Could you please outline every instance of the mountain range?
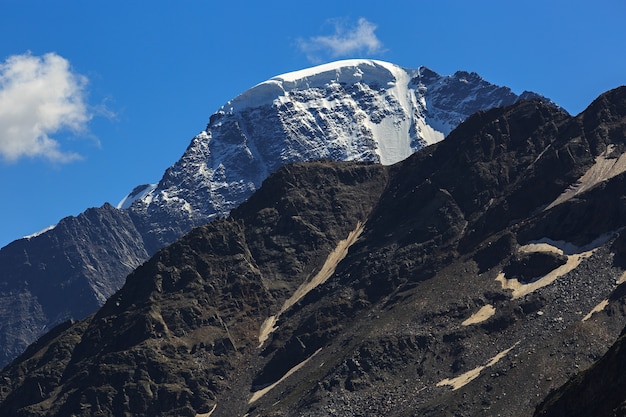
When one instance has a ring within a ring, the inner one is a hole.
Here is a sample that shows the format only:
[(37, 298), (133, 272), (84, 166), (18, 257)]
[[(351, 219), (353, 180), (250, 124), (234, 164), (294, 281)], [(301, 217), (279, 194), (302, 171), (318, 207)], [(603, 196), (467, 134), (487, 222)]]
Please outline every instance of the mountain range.
[(139, 185), (115, 207), (109, 204), (89, 209), (77, 216), (64, 218), (51, 230), (13, 242), (0, 250), (0, 366), (6, 364), (52, 327), (69, 319), (81, 319), (92, 313), (123, 285), (127, 275), (157, 251), (196, 227), (226, 215), (258, 189), (265, 178), (285, 164), (320, 159), (369, 161), (390, 165), (402, 160), (423, 147), (440, 141), (462, 121), (477, 111), (511, 104), (521, 99), (542, 98), (533, 93), (514, 94), (509, 88), (492, 85), (475, 74), (461, 71), (451, 76), (441, 76), (426, 68), (406, 69), (382, 61), (352, 60), (332, 63), (275, 77), (252, 88), (227, 103), (212, 116), (206, 129), (193, 139), (179, 161), (166, 170), (159, 184)]
[(624, 415), (624, 393), (621, 382), (623, 330), (626, 325), (626, 198), (626, 86), (605, 93), (575, 117), (541, 100), (527, 100), (475, 113), (453, 130), (445, 140), (425, 146), (398, 163), (385, 165), (370, 161), (320, 161), (291, 163), (276, 169), (244, 203), (166, 246), (130, 274), (122, 288), (85, 320), (65, 322), (42, 337), (0, 373), (0, 416), (114, 416), (131, 415), (211, 417), (228, 416), (445, 416), (502, 415), (511, 416)]

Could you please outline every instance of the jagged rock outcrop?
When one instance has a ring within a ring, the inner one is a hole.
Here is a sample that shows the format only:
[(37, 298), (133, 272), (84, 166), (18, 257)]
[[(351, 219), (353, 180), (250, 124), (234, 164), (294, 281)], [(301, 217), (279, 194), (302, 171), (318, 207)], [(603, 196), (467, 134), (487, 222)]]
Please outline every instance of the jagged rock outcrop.
[(97, 313), (80, 322), (67, 323), (46, 336), (0, 373), (0, 414), (20, 416), (103, 415), (211, 416), (444, 415), (532, 415), (537, 405), (551, 391), (604, 355), (626, 325), (624, 241), (626, 172), (626, 87), (605, 93), (577, 118), (534, 100), (475, 114), (442, 142), (423, 149), (403, 162), (393, 165), (325, 161), (285, 166), (266, 180), (260, 190), (228, 216), (198, 228), (161, 251), (130, 275), (125, 285)]
[[(251, 195), (268, 175), (287, 163), (325, 158), (340, 160), (366, 160), (391, 164), (405, 158), (424, 145), (439, 141), (463, 120), (476, 111), (512, 103), (520, 98), (509, 89), (488, 83), (474, 73), (458, 72), (451, 76), (441, 76), (426, 68), (406, 69), (381, 61), (355, 60), (338, 62), (275, 77), (254, 87), (227, 103), (212, 116), (206, 129), (194, 138), (181, 158), (167, 170), (158, 184), (138, 186), (120, 202), (118, 214), (109, 206), (89, 210), (90, 216), (109, 220), (101, 222), (69, 217), (62, 221), (63, 230), (51, 230), (38, 236), (16, 241), (0, 250), (0, 316), (5, 324), (0, 326), (0, 366), (4, 365), (46, 330), (68, 318), (79, 319), (94, 311), (121, 286), (127, 274), (159, 249), (174, 241), (195, 227), (226, 214)], [(56, 288), (54, 297), (44, 295), (49, 288)], [(537, 96), (531, 93), (522, 93), (521, 98)], [(29, 263), (28, 259), (37, 259), (37, 264)]]

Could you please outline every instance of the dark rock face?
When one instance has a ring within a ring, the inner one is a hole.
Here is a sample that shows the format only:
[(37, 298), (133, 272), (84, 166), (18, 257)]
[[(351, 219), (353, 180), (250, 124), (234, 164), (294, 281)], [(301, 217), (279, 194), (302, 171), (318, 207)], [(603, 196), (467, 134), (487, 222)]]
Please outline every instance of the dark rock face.
[(553, 392), (539, 405), (535, 414), (537, 416), (574, 416), (620, 417), (626, 415), (626, 370), (626, 356), (624, 352), (625, 338), (623, 334), (603, 357), (590, 368), (570, 379), (564, 386)]
[[(38, 236), (16, 241), (0, 250), (0, 308), (0, 364), (6, 363), (22, 352), (27, 345), (46, 330), (70, 318), (87, 316), (96, 309), (123, 284), (123, 277), (129, 273), (147, 257), (142, 238), (127, 213), (106, 205), (96, 209), (90, 209), (78, 216), (65, 218), (53, 230)], [(102, 276), (117, 277), (116, 280), (102, 280)]]
[(66, 323), (40, 340), (0, 373), (0, 415), (31, 416), (94, 415), (216, 416), (445, 415), (531, 415), (547, 394), (604, 355), (626, 325), (626, 291), (619, 282), (624, 273), (624, 193), (626, 177), (618, 162), (626, 147), (626, 87), (605, 94), (576, 118), (535, 100), (476, 114), (452, 133), (446, 141), (423, 149), (407, 160), (389, 167), (363, 163), (318, 162), (286, 166), (266, 180), (261, 189), (229, 216), (196, 229), (158, 253), (131, 274), (126, 283), (97, 313), (82, 321)]
[(546, 275), (557, 268), (567, 263), (567, 256), (556, 253), (533, 252), (535, 253), (525, 254), (512, 258), (504, 268), (503, 271), (506, 276), (515, 278), (522, 283), (530, 283), (537, 279)]
[[(141, 415), (194, 415), (194, 411), (206, 411), (211, 407), (207, 400), (226, 390), (233, 382), (229, 372), (245, 364), (243, 354), (252, 350), (263, 317), (319, 267), (325, 255), (370, 211), (385, 184), (386, 174), (380, 165), (349, 164), (338, 166), (320, 163), (303, 166), (291, 166), (266, 181), (265, 192), (254, 196), (247, 204), (248, 210), (236, 211), (231, 218), (215, 222), (193, 231), (183, 240), (160, 252), (128, 278), (125, 291), (111, 298), (96, 315), (33, 347), (23, 357), (25, 366), (7, 367), (7, 379), (23, 387), (11, 392), (0, 408), (0, 414), (36, 413), (42, 407), (53, 407), (59, 415), (69, 415), (89, 401), (88, 414), (101, 412), (119, 415), (129, 412)], [(66, 371), (42, 378), (51, 369), (44, 364), (49, 358)], [(41, 386), (41, 396), (26, 395), (33, 386)], [(53, 394), (54, 404), (35, 404)], [(52, 393), (59, 384), (68, 384), (64, 393)], [(187, 363), (190, 354), (197, 359), (191, 369)], [(159, 357), (168, 358), (167, 363), (159, 364)]]

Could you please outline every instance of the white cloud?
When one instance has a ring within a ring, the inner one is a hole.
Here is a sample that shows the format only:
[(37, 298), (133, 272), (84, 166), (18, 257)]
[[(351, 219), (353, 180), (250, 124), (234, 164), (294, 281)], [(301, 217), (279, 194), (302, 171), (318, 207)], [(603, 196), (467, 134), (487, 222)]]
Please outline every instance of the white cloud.
[(328, 54), (332, 58), (346, 57), (350, 55), (366, 53), (371, 55), (382, 52), (383, 45), (374, 32), (377, 26), (364, 18), (360, 18), (356, 25), (348, 25), (344, 21), (334, 20), (334, 34), (326, 36), (319, 36), (310, 38), (307, 40), (299, 40), (298, 44), (301, 50), (306, 53), (309, 60), (316, 62), (321, 60), (320, 55)]
[(68, 61), (55, 53), (49, 53), (40, 57), (27, 54), (10, 56), (4, 63), (0, 62), (0, 158), (12, 162), (24, 157), (40, 157), (56, 162), (67, 162), (81, 158), (78, 154), (62, 150), (59, 142), (50, 136), (64, 130), (83, 133), (91, 116), (85, 101), (87, 78), (73, 72)]

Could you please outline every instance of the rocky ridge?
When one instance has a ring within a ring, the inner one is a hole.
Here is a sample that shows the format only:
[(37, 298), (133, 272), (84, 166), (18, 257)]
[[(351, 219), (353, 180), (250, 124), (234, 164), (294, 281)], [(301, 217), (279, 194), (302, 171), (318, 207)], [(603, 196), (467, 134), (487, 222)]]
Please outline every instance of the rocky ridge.
[(198, 228), (161, 251), (130, 275), (125, 285), (97, 313), (82, 321), (66, 323), (37, 342), (0, 374), (0, 414), (20, 416), (93, 415), (221, 416), (430, 415), (531, 415), (545, 396), (606, 353), (626, 324), (624, 285), (625, 168), (621, 162), (626, 150), (626, 87), (605, 93), (576, 118), (535, 100), (477, 113), (453, 131), (445, 141), (424, 148), (406, 160), (390, 166), (369, 163), (325, 161), (288, 165), (267, 178), (260, 190), (228, 216)]
[[(223, 106), (211, 119), (205, 130), (193, 139), (180, 160), (167, 170), (158, 184), (139, 186), (120, 202), (118, 211), (108, 205), (62, 220), (57, 227), (37, 236), (13, 242), (0, 250), (0, 352), (0, 366), (6, 364), (43, 333), (64, 320), (82, 318), (94, 311), (122, 285), (127, 275), (155, 252), (197, 226), (224, 215), (251, 195), (268, 175), (287, 163), (324, 158), (342, 160), (368, 160), (389, 164), (405, 158), (424, 145), (439, 141), (463, 120), (476, 111), (512, 103), (520, 98), (508, 88), (492, 85), (473, 73), (459, 72), (451, 76), (441, 76), (424, 67), (408, 70), (381, 61), (356, 60), (339, 62), (279, 76), (258, 85)], [(531, 97), (533, 93), (523, 93), (521, 97)]]

